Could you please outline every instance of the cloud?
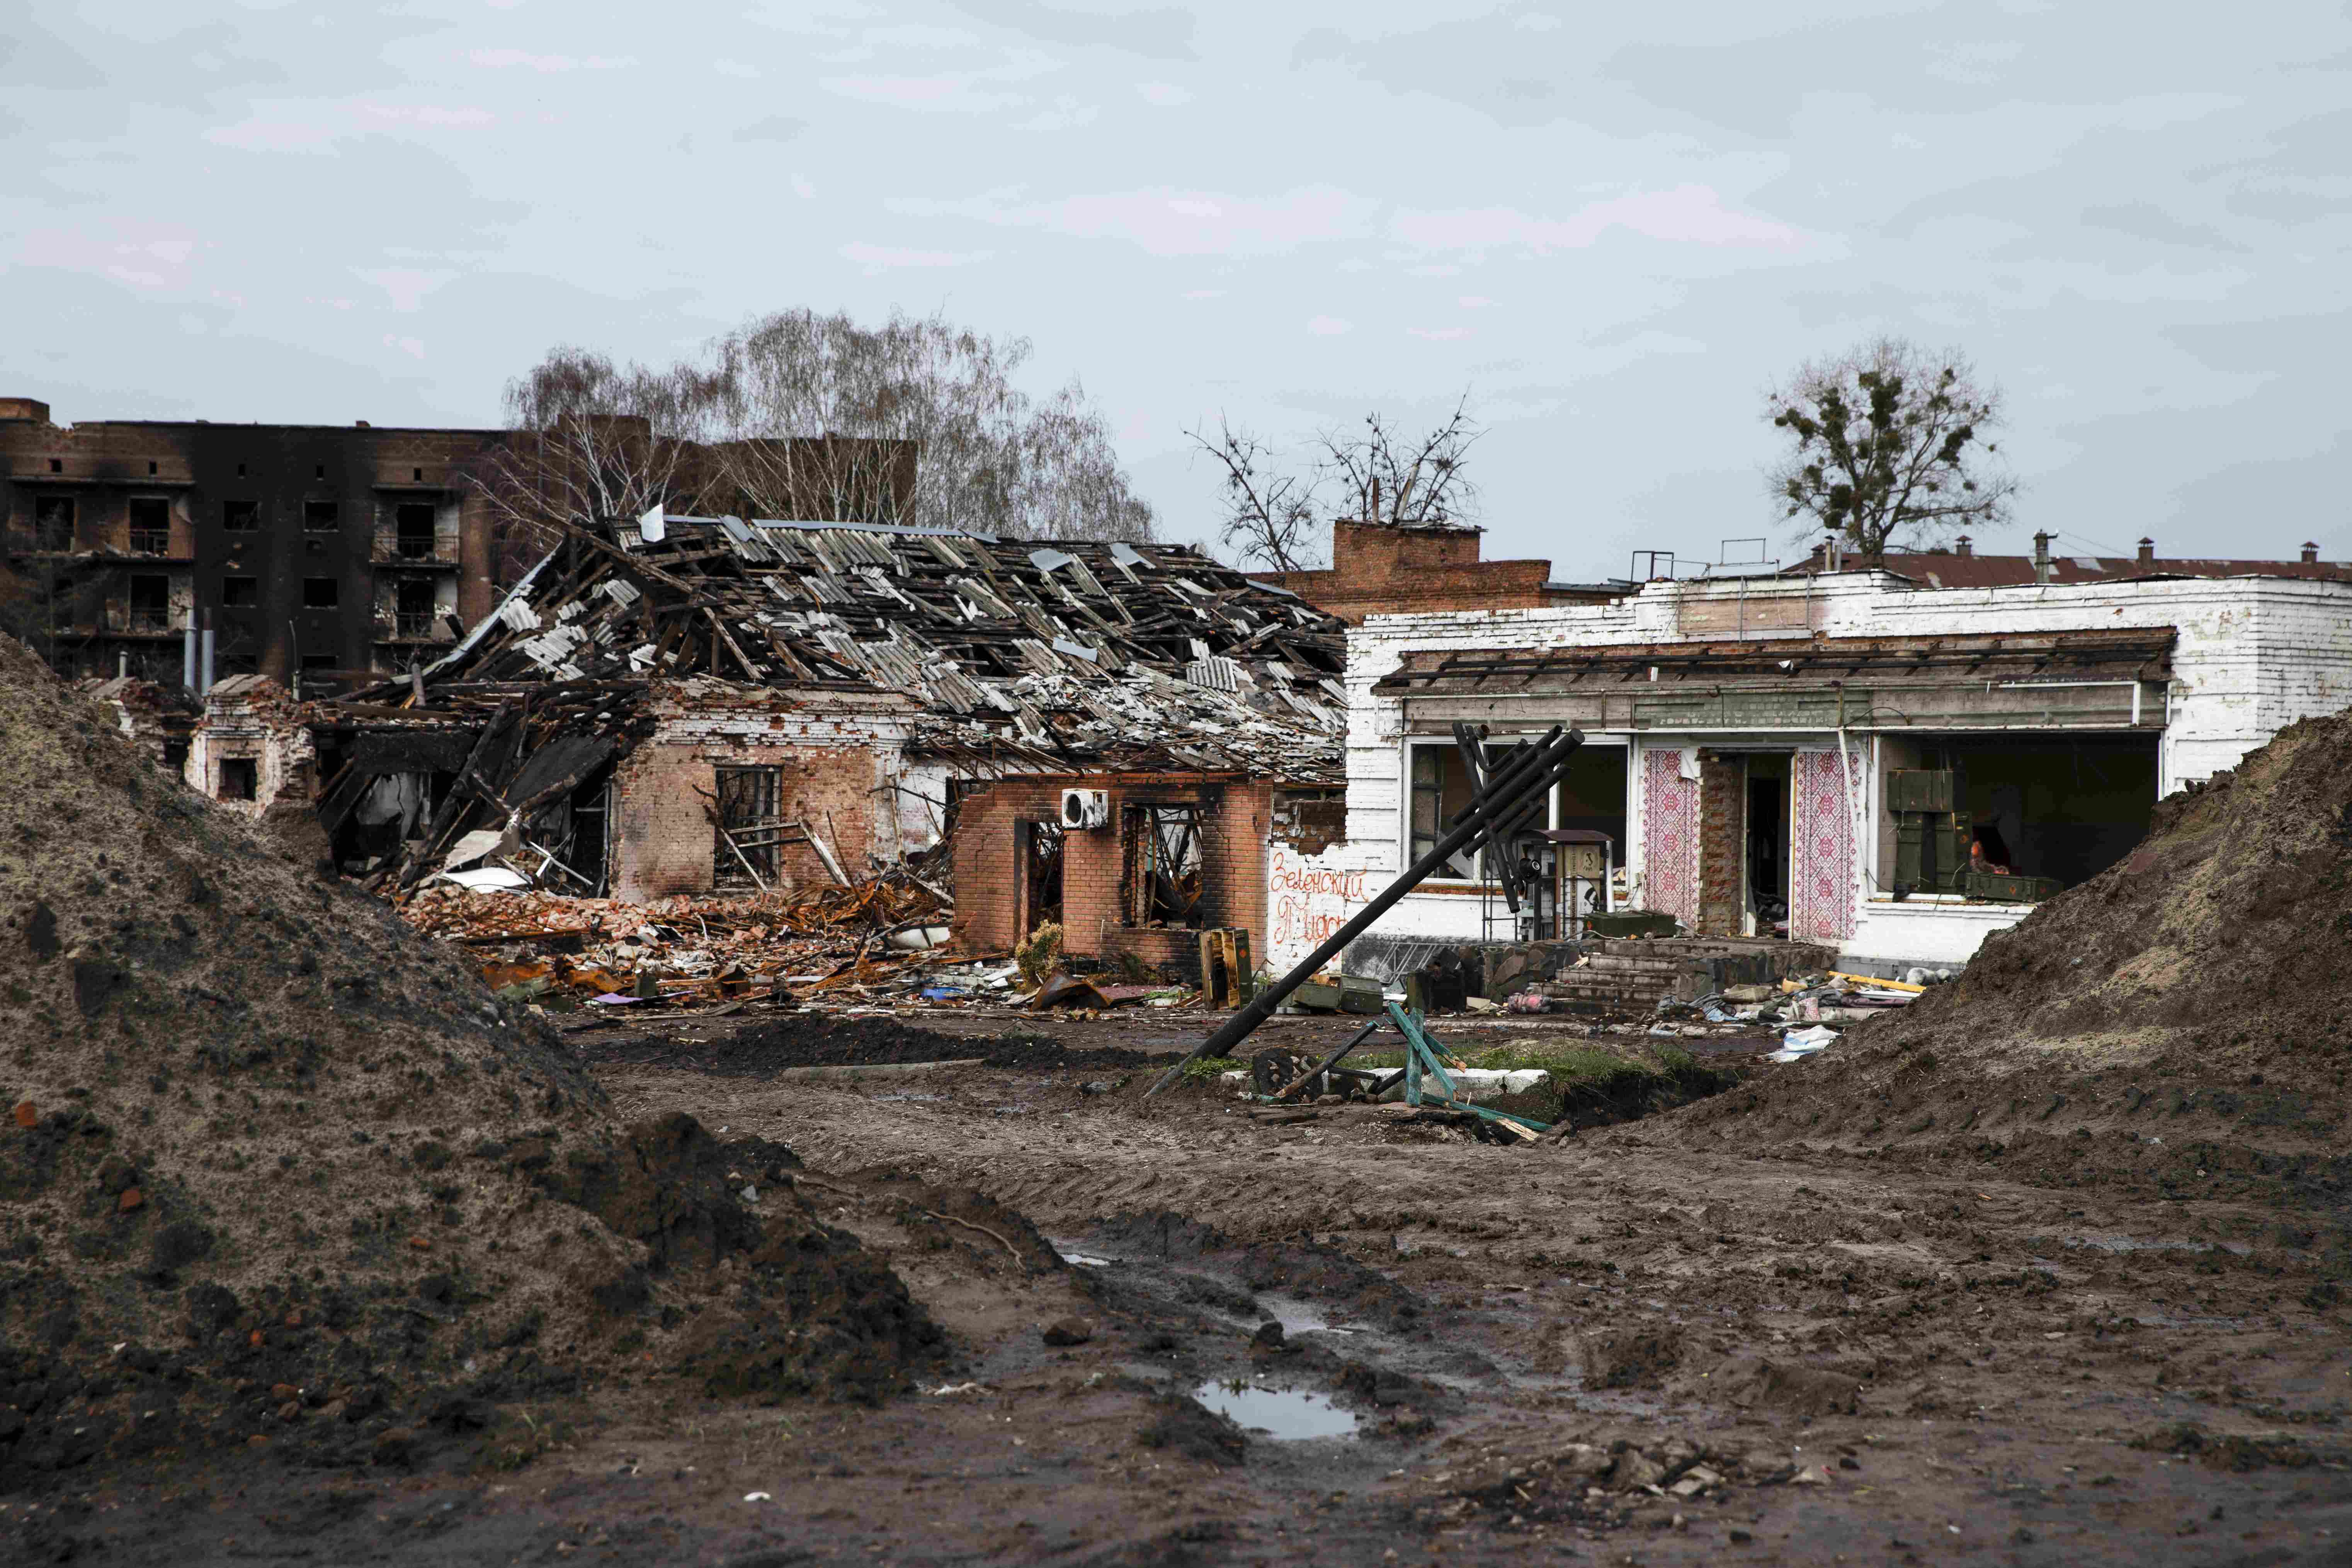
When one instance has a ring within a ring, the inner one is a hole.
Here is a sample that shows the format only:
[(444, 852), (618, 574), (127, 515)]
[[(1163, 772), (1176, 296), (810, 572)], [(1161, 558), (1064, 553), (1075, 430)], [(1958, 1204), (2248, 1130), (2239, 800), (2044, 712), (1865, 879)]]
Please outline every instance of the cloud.
[(893, 269), (913, 268), (949, 268), (972, 264), (987, 260), (993, 255), (992, 251), (963, 252), (929, 251), (873, 246), (863, 242), (852, 242), (840, 247), (839, 255), (865, 266), (868, 275)]
[(1099, 106), (1083, 103), (1073, 97), (1064, 96), (1056, 98), (1054, 106), (1019, 123), (1021, 129), (1032, 132), (1054, 132), (1078, 128), (1095, 121), (1099, 115)]
[(1366, 237), (1376, 207), (1370, 199), (1329, 188), (1310, 188), (1272, 197), (1244, 197), (1214, 193), (1161, 189), (1072, 196), (1051, 202), (1019, 204), (991, 196), (956, 202), (901, 199), (887, 204), (895, 211), (916, 216), (961, 216), (999, 226), (1038, 227), (1080, 238), (1124, 240), (1159, 256), (1280, 252), (1311, 242)]
[(361, 116), (385, 122), (440, 128), (478, 129), (498, 124), (499, 116), (493, 110), (475, 106), (454, 106), (425, 104), (405, 105), (364, 101), (355, 107)]
[(1465, 339), (1475, 335), (1475, 329), (1464, 327), (1433, 328), (1411, 327), (1406, 330), (1410, 334), (1425, 340), (1444, 342)]
[(385, 333), (382, 340), (383, 346), (396, 348), (415, 359), (421, 361), (425, 357), (425, 349), (422, 341), (413, 336), (405, 336)]
[(1306, 324), (1306, 331), (1312, 335), (1342, 335), (1353, 331), (1353, 323), (1345, 320), (1324, 315), (1318, 315), (1310, 319)]
[(768, 116), (738, 129), (733, 135), (738, 142), (763, 141), (782, 143), (795, 139), (809, 128), (809, 121), (792, 116), (779, 114)]
[(761, 74), (756, 67), (749, 63), (730, 58), (721, 58), (713, 62), (712, 68), (720, 74), (743, 79), (758, 79)]
[(328, 150), (338, 132), (334, 128), (311, 121), (251, 118), (234, 125), (212, 128), (203, 133), (205, 141), (246, 151), (287, 153)]
[(796, 173), (791, 176), (790, 184), (795, 195), (802, 199), (814, 199), (817, 194), (817, 187), (803, 174)]
[(420, 309), (424, 296), (457, 278), (458, 274), (453, 269), (352, 268), (354, 275), (383, 290), (388, 297), (394, 310), (405, 314)]
[(1613, 229), (1622, 229), (1662, 242), (1728, 247), (1794, 250), (1807, 242), (1798, 230), (1785, 224), (1726, 209), (1712, 187), (1684, 184), (1668, 190), (1633, 194), (1591, 204), (1566, 219), (1545, 219), (1501, 207), (1441, 212), (1405, 212), (1394, 218), (1391, 228), (1398, 238), (1426, 249), (1478, 250), (1517, 245), (1539, 254), (1591, 247)]
[(1458, 297), (1457, 303), (1462, 309), (1479, 309), (1490, 307), (1496, 304), (1495, 300), (1488, 297), (1472, 295)]
[(1197, 58), (1192, 40), (1196, 22), (1190, 9), (1173, 7), (1143, 7), (1108, 14), (1066, 8), (1029, 0), (952, 0), (957, 8), (968, 16), (1045, 42), (1081, 47), (1100, 47), (1157, 58), (1190, 59)]
[(625, 68), (639, 63), (632, 57), (575, 57), (565, 55), (541, 55), (512, 48), (470, 50), (467, 58), (475, 66), (487, 68), (524, 68), (541, 73), (560, 73), (583, 69), (601, 70)]
[(977, 112), (1021, 105), (1024, 100), (1016, 95), (980, 90), (975, 74), (961, 73), (929, 77), (841, 77), (825, 79), (819, 84), (829, 92), (861, 101), (920, 111)]
[(1228, 291), (1221, 289), (1201, 289), (1185, 291), (1179, 297), (1187, 300), (1207, 300), (1225, 297)]
[(1177, 106), (1192, 101), (1192, 94), (1181, 87), (1163, 82), (1139, 83), (1136, 89), (1144, 100), (1156, 106), (1166, 107)]
[(111, 221), (103, 226), (105, 232), (94, 234), (82, 229), (51, 228), (26, 233), (18, 247), (16, 258), (20, 264), (100, 276), (142, 291), (183, 289), (190, 282), (190, 264), (200, 244), (193, 232), (174, 226), (130, 221)]

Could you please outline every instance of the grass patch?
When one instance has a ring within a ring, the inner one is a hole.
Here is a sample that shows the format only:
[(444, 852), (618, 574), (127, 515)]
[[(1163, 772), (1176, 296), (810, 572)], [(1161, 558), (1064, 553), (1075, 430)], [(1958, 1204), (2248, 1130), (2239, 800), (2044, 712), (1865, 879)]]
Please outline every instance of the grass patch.
[(1185, 1079), (1196, 1081), (1213, 1078), (1223, 1072), (1244, 1069), (1246, 1065), (1238, 1059), (1223, 1057), (1210, 1057), (1197, 1059), (1184, 1065), (1181, 1075)]

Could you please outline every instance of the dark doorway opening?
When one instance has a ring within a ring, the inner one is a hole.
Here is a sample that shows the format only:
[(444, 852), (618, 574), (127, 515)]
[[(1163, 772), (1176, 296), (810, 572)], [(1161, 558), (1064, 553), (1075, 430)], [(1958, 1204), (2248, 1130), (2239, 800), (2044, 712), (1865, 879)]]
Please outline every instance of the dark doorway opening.
[(1790, 758), (1788, 753), (1759, 753), (1748, 756), (1746, 812), (1748, 908), (1754, 923), (1753, 934), (1785, 937), (1788, 933), (1790, 880)]
[(1064, 907), (1064, 832), (1057, 820), (1038, 820), (1015, 823), (1015, 848), (1019, 883), (1020, 922), (1015, 940), (1024, 941), (1043, 924), (1062, 922)]

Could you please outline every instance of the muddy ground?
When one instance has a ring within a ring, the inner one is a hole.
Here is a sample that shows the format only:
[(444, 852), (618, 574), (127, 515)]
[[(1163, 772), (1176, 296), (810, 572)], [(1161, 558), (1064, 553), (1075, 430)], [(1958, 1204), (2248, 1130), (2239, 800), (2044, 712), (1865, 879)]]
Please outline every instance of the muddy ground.
[[(824, 1217), (880, 1250), (952, 1339), (951, 1360), (917, 1393), (874, 1406), (709, 1400), (657, 1382), (525, 1408), (526, 1443), (457, 1431), (409, 1461), (321, 1473), (256, 1451), (229, 1463), (81, 1472), (0, 1500), (0, 1557), (132, 1563), (2352, 1563), (2352, 1370), (2346, 1301), (2294, 1215), (2256, 1203), (2123, 1196), (1775, 1144), (1768, 1157), (1676, 1145), (1658, 1120), (1583, 1133), (1568, 1144), (1501, 1148), (1366, 1107), (1327, 1108), (1314, 1122), (1259, 1126), (1213, 1084), (1189, 1083), (1145, 1105), (1146, 1059), (1191, 1045), (1200, 1019), (1128, 1013), (1045, 1028), (1084, 1062), (842, 1077), (776, 1071), (739, 1037), (773, 1016), (574, 1036), (625, 1119), (684, 1110), (752, 1159), (759, 1139), (792, 1145)], [(1540, 1038), (1543, 1024), (1442, 1029), (1463, 1050)], [(1269, 1034), (1301, 1047), (1345, 1037), (1345, 1020), (1298, 1020)], [(982, 1047), (1008, 1021), (977, 1015), (944, 1023)], [(1243, 1427), (1335, 1422), (1353, 1434), (1293, 1438)], [(1242, 1427), (1202, 1410), (1241, 1389)], [(1830, 1056), (1767, 1071), (1835, 1071)], [(1743, 1046), (1696, 1041), (1736, 1067)]]

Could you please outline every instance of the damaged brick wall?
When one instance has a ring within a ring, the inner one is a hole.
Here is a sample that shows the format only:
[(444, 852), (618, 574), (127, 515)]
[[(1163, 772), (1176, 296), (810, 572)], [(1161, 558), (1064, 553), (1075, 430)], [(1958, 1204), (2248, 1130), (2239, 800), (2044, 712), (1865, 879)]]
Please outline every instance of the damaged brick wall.
[(1404, 528), (1341, 521), (1334, 524), (1333, 567), (1322, 570), (1251, 574), (1257, 580), (1281, 586), (1350, 625), (1360, 625), (1370, 614), (1538, 607), (1560, 601), (1561, 595), (1546, 590), (1551, 568), (1549, 560), (1482, 561), (1479, 531), (1455, 528)]
[[(712, 815), (719, 767), (773, 766), (779, 770), (779, 807), (783, 818), (806, 823), (833, 847), (852, 877), (863, 872), (873, 838), (877, 755), (864, 746), (810, 746), (738, 741), (727, 745), (653, 742), (640, 748), (615, 769), (616, 850), (615, 897), (639, 901), (677, 894), (709, 891), (716, 882), (718, 845)], [(832, 881), (817, 851), (803, 842), (778, 846), (771, 891), (797, 892)]]
[(1150, 965), (1188, 977), (1197, 975), (1197, 931), (1191, 927), (1156, 928), (1129, 925), (1127, 907), (1129, 847), (1123, 827), (1130, 806), (1192, 805), (1201, 807), (1203, 925), (1244, 927), (1259, 944), (1265, 931), (1267, 842), (1273, 810), (1273, 785), (1263, 782), (1213, 783), (1172, 776), (1107, 779), (1070, 775), (1028, 775), (976, 784), (961, 798), (952, 838), (958, 904), (954, 928), (960, 940), (975, 951), (1003, 951), (1020, 940), (1024, 894), (1015, 847), (1018, 822), (1057, 819), (1064, 788), (1104, 789), (1110, 802), (1108, 826), (1065, 834), (1063, 861), (1063, 927), (1066, 950), (1110, 961), (1126, 952)]
[[(892, 697), (812, 701), (782, 692), (692, 681), (668, 690), (654, 736), (618, 763), (614, 774), (613, 857), (609, 870), (616, 898), (638, 900), (712, 889), (718, 851), (713, 812), (719, 767), (775, 767), (779, 773), (778, 808), (783, 819), (806, 823), (835, 852), (852, 879), (870, 873), (869, 856), (889, 860), (928, 840), (928, 820), (919, 801), (908, 802), (901, 824), (907, 705)], [(803, 842), (778, 846), (772, 890), (798, 891), (831, 882), (816, 849)]]

